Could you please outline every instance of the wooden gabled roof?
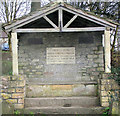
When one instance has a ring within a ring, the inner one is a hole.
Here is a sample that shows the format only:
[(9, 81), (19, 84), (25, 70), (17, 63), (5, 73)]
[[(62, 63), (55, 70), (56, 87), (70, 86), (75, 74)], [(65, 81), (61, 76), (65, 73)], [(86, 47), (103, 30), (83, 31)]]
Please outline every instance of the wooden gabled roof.
[[(109, 19), (105, 19), (94, 15), (95, 14), (91, 14), (90, 12), (83, 11), (80, 9), (74, 7), (66, 3), (53, 3), (55, 4), (50, 4), (45, 6), (38, 10), (34, 12), (32, 12), (27, 15), (13, 21), (9, 23), (3, 25), (4, 28), (8, 31), (14, 30), (19, 28), (31, 22), (41, 18), (44, 17), (45, 19), (45, 16), (54, 12), (60, 9), (64, 10), (65, 11), (69, 12), (75, 15), (83, 18), (89, 21), (91, 21), (104, 27), (115, 28), (116, 28), (116, 27), (118, 24)], [(53, 23), (54, 27), (56, 26)]]

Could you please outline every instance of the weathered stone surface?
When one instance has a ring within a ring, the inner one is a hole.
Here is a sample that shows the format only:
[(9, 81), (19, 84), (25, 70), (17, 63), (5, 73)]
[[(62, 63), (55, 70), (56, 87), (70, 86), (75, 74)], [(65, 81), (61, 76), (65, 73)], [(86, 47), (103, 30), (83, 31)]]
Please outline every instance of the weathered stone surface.
[[(2, 114), (6, 114), (9, 115), (14, 113), (14, 106), (10, 103), (5, 102), (7, 101), (3, 101), (2, 104)], [(1, 105), (0, 104), (0, 106), (1, 106)]]
[(24, 114), (28, 114), (28, 112), (34, 112), (35, 114), (39, 112), (41, 114), (60, 114), (64, 115), (64, 114), (68, 115), (72, 114), (73, 115), (82, 114), (86, 115), (87, 114), (98, 115), (103, 114), (103, 108), (101, 107), (81, 107), (77, 106), (75, 107), (33, 107), (25, 108), (24, 113)]
[(12, 93), (15, 92), (15, 88), (8, 88), (8, 93)]
[[(19, 51), (19, 57), (20, 73), (23, 74), (27, 75), (27, 77), (32, 78), (38, 77), (41, 78), (41, 82), (51, 83), (60, 82), (60, 83), (67, 82), (76, 82), (80, 74), (81, 76), (81, 78), (85, 79), (85, 78), (84, 76), (89, 77), (89, 75), (94, 76), (96, 79), (97, 80), (99, 73), (96, 75), (92, 75), (92, 72), (95, 70), (96, 71), (97, 71), (98, 66), (102, 68), (97, 72), (103, 71), (102, 66), (103, 68), (104, 67), (103, 62), (103, 57), (102, 59), (103, 54), (101, 33), (98, 32), (94, 37), (95, 33), (93, 32), (89, 37), (89, 34), (86, 35), (85, 33), (61, 33), (61, 36), (59, 36), (59, 33), (38, 33), (24, 34), (20, 36)], [(68, 64), (59, 64), (61, 65), (55, 64), (47, 64), (47, 60), (46, 62), (47, 56), (46, 49), (49, 48), (66, 48), (68, 47), (74, 47), (75, 49), (75, 64), (70, 65)], [(93, 39), (93, 43), (89, 43), (89, 39), (86, 39), (87, 42), (85, 43), (79, 43), (79, 38), (83, 39), (82, 38), (83, 36), (87, 36), (85, 37), (88, 38), (91, 36), (94, 36)], [(29, 44), (29, 38), (32, 38), (37, 41), (41, 37), (43, 40), (43, 44), (34, 44), (32, 42), (30, 46)], [(93, 68), (95, 69), (88, 72), (88, 69), (92, 69)], [(82, 72), (83, 74), (84, 72), (83, 77), (82, 78)], [(88, 73), (86, 74), (85, 74), (86, 72)], [(89, 80), (90, 79), (86, 79), (87, 80)]]
[(7, 99), (6, 102), (11, 103), (17, 103), (17, 99)]
[[(120, 89), (118, 85), (115, 81), (116, 80), (110, 79), (106, 79), (108, 78), (106, 77), (111, 75), (109, 74), (110, 75), (106, 74), (101, 75), (103, 76), (103, 79), (99, 80), (98, 83), (99, 85), (98, 86), (99, 90), (99, 94), (101, 103), (101, 106), (108, 107), (109, 105), (110, 100), (111, 101), (112, 98), (113, 102), (116, 101), (118, 101), (119, 97), (119, 89)], [(114, 107), (113, 110), (115, 110)]]
[(24, 93), (14, 93), (13, 95), (12, 93), (12, 98), (24, 98)]
[(4, 88), (1, 90), (3, 90), (1, 94), (3, 101), (4, 99), (7, 103), (15, 105), (17, 108), (23, 108), (24, 104), (25, 90), (25, 82), (24, 77), (26, 76), (20, 75), (16, 76), (7, 76), (3, 77), (2, 81), (3, 80), (6, 84), (2, 85), (5, 86), (1, 88)]
[(14, 104), (15, 109), (20, 109), (24, 108), (24, 104)]
[(24, 98), (20, 99), (18, 99), (18, 103), (23, 103), (24, 105)]
[(99, 105), (99, 101), (97, 97), (90, 97), (83, 96), (79, 97), (52, 97), (36, 98), (26, 98), (25, 101), (25, 107), (64, 107), (67, 103), (68, 105), (69, 103), (70, 107), (76, 106), (83, 107), (98, 106)]
[(16, 88), (16, 92), (21, 93), (21, 92), (25, 92), (25, 89), (23, 88)]
[(83, 95), (86, 96), (84, 95), (89, 96), (96, 96), (97, 94), (97, 86), (95, 85), (91, 85), (77, 84), (73, 84), (71, 85), (31, 85), (27, 86), (26, 91), (26, 96), (29, 97), (38, 97), (42, 96), (40, 97), (45, 96), (79, 96)]
[(11, 98), (11, 94), (5, 93), (1, 93), (1, 95), (3, 99), (7, 99)]

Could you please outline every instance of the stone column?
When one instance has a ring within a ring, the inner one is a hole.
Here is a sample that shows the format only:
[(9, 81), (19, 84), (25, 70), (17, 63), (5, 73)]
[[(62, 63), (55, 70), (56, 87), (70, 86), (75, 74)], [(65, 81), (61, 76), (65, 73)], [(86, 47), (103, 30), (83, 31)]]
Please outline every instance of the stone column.
[(15, 32), (13, 33), (11, 33), (11, 37), (12, 49), (12, 65), (13, 71), (13, 75), (18, 75), (18, 46), (17, 33)]
[(111, 57), (110, 44), (110, 28), (106, 27), (106, 28), (104, 32), (104, 46), (105, 60), (105, 73), (111, 73)]

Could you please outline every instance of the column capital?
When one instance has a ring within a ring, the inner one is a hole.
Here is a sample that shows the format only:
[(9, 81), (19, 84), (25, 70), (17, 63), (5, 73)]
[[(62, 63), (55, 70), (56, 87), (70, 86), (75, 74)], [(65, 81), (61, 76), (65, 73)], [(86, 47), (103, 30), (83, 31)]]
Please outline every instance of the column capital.
[(106, 31), (110, 31), (110, 27), (106, 27), (105, 29)]

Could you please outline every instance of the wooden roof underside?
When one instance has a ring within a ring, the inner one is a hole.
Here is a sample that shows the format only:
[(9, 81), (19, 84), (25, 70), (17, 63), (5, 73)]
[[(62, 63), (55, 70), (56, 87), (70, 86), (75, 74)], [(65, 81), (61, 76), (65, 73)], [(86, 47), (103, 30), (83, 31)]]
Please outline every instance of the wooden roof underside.
[[(39, 11), (33, 12), (35, 13), (30, 13), (28, 16), (24, 17), (23, 17), (8, 25), (6, 25), (4, 26), (6, 30), (6, 31), (10, 32), (8, 31), (26, 32), (45, 32), (46, 29), (46, 32), (65, 32), (80, 31), (93, 30), (97, 31), (97, 27), (99, 31), (100, 30), (104, 30), (105, 27), (108, 27), (113, 29), (116, 28), (117, 25), (108, 21), (105, 20), (89, 14), (79, 9), (77, 9), (71, 6), (64, 3), (65, 4), (56, 4), (44, 9), (42, 9)], [(43, 27), (31, 27), (32, 24), (36, 22), (40, 22), (40, 20), (44, 20), (52, 26), (44, 29), (44, 25)], [(71, 17), (66, 18), (66, 15), (64, 15), (64, 12), (67, 12)], [(50, 20), (52, 19), (48, 16), (52, 14), (54, 14), (54, 19)], [(81, 25), (81, 27), (77, 27), (77, 23)], [(90, 23), (90, 25), (86, 26), (89, 21)], [(78, 22), (79, 20), (82, 21), (82, 20), (85, 22)], [(58, 12), (58, 14), (56, 14), (54, 13)], [(70, 25), (72, 25), (71, 27), (70, 29)], [(69, 21), (66, 21), (67, 20)]]

